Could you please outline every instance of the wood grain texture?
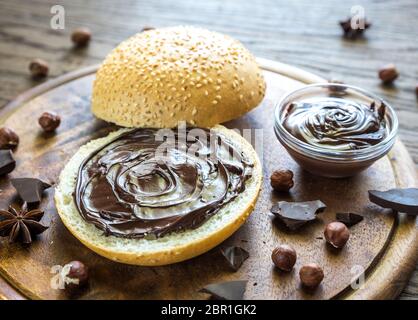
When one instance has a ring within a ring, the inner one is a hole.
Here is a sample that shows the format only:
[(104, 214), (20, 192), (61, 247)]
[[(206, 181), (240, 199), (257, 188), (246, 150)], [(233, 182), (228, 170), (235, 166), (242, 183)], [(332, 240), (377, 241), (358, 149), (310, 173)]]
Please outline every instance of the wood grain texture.
[[(31, 58), (40, 57), (50, 62), (50, 76), (54, 77), (83, 66), (99, 63), (108, 52), (119, 42), (138, 31), (145, 25), (164, 26), (180, 24), (191, 24), (203, 26), (232, 35), (240, 40), (257, 55), (298, 66), (327, 78), (336, 78), (372, 91), (386, 98), (397, 110), (400, 121), (400, 136), (414, 160), (418, 164), (418, 105), (414, 91), (415, 85), (418, 81), (418, 67), (416, 63), (418, 55), (418, 29), (414, 27), (418, 18), (418, 7), (415, 0), (365, 1), (340, 1), (336, 0), (316, 2), (306, 0), (288, 1), (265, 0), (254, 2), (212, 0), (208, 1), (172, 0), (168, 1), (149, 0), (145, 1), (46, 1), (35, 0), (27, 1), (1, 0), (0, 5), (0, 105), (4, 105), (18, 94), (39, 83), (28, 76), (27, 67)], [(362, 4), (373, 26), (366, 34), (366, 39), (353, 42), (341, 39), (341, 32), (336, 21), (348, 16), (351, 5)], [(379, 66), (388, 62), (396, 62), (402, 75), (393, 87), (382, 87), (375, 73)], [(76, 50), (72, 48), (69, 38), (70, 31), (77, 26), (89, 26), (93, 33), (93, 40), (89, 48)], [(66, 10), (66, 30), (50, 30), (50, 7), (54, 4), (63, 4)], [(410, 283), (400, 297), (418, 299), (418, 271), (415, 271)]]
[[(75, 259), (83, 261), (89, 265), (92, 275), (89, 288), (73, 298), (88, 299), (107, 298), (112, 299), (205, 298), (196, 291), (208, 283), (233, 279), (245, 279), (249, 281), (245, 298), (274, 299), (320, 299), (340, 297), (369, 297), (392, 298), (405, 283), (412, 260), (416, 261), (416, 254), (406, 254), (414, 248), (402, 241), (400, 245), (393, 243), (393, 235), (399, 233), (402, 239), (416, 243), (417, 234), (414, 221), (408, 220), (404, 232), (398, 232), (398, 223), (393, 215), (368, 203), (367, 189), (382, 189), (404, 185), (397, 178), (397, 172), (404, 173), (413, 166), (408, 154), (395, 152), (401, 159), (396, 170), (392, 159), (385, 157), (361, 175), (348, 179), (337, 180), (315, 177), (301, 170), (288, 156), (274, 136), (272, 115), (275, 101), (285, 92), (299, 87), (303, 83), (266, 70), (265, 74), (268, 85), (266, 97), (259, 107), (242, 118), (226, 123), (229, 128), (249, 129), (264, 129), (256, 148), (262, 160), (264, 169), (264, 184), (254, 212), (247, 223), (221, 246), (232, 245), (242, 246), (250, 252), (250, 257), (237, 273), (230, 272), (223, 261), (218, 248), (191, 260), (169, 266), (153, 268), (122, 265), (102, 258), (81, 245), (63, 226), (56, 212), (52, 197), (54, 190), (49, 190), (41, 205), (47, 213), (43, 222), (51, 226), (29, 249), (18, 244), (8, 245), (4, 239), (0, 247), (0, 274), (29, 298), (65, 299), (70, 297), (59, 290), (50, 289), (50, 267)], [(92, 138), (104, 135), (115, 127), (94, 118), (89, 111), (92, 81), (94, 77), (91, 68), (73, 73), (47, 83), (21, 96), (0, 112), (5, 125), (15, 128), (21, 138), (21, 144), (15, 153), (19, 166), (10, 176), (17, 177), (32, 172), (45, 181), (54, 183), (61, 169), (79, 146)], [(276, 222), (268, 212), (273, 203), (279, 200), (311, 200), (317, 198), (322, 200), (329, 206), (318, 221), (304, 228), (303, 232), (289, 232)], [(352, 229), (352, 235), (348, 246), (342, 251), (331, 250), (325, 243), (322, 236), (324, 225), (335, 219), (335, 212), (352, 211), (364, 213), (365, 221)], [(280, 243), (290, 243), (300, 255), (295, 270), (289, 274), (283, 274), (274, 269), (270, 260), (271, 250)], [(325, 282), (314, 292), (308, 292), (300, 287), (296, 271), (303, 263), (316, 262), (323, 266), (326, 273)], [(289, 195), (274, 194), (269, 185), (269, 176), (273, 169), (290, 167), (295, 173), (296, 185)], [(61, 114), (64, 120), (56, 134), (46, 135), (26, 123), (36, 123), (37, 117), (46, 107)], [(404, 262), (400, 264), (394, 259), (399, 269), (381, 277), (376, 267), (388, 264), (380, 260), (383, 254), (391, 254), (385, 249), (391, 245), (396, 247), (394, 251)], [(367, 281), (364, 289), (354, 293), (350, 288), (353, 275), (351, 271), (354, 266), (363, 268), (375, 276), (373, 283)], [(8, 179), (2, 178), (0, 184), (3, 194), (0, 204), (2, 208), (16, 199)], [(260, 60), (272, 69), (277, 68), (284, 73), (298, 73), (297, 69)], [(388, 281), (397, 280), (397, 288), (381, 290), (380, 285)], [(413, 168), (407, 175), (409, 186), (417, 182)], [(317, 81), (317, 77), (302, 72), (301, 77), (307, 81)], [(3, 294), (15, 298), (19, 295), (7, 286)]]

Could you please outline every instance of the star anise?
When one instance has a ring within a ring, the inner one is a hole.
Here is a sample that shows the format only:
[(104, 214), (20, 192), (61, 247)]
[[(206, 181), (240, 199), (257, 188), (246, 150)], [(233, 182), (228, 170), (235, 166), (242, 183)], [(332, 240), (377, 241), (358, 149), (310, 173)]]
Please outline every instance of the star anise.
[(19, 241), (25, 244), (30, 244), (32, 241), (32, 236), (39, 234), (45, 231), (48, 227), (43, 225), (39, 222), (43, 216), (44, 212), (38, 209), (28, 210), (27, 204), (25, 201), (20, 210), (17, 210), (10, 205), (8, 211), (4, 210), (0, 210), (0, 237), (8, 237), (10, 243), (14, 242)]
[(342, 28), (344, 33), (344, 37), (348, 39), (355, 39), (363, 35), (364, 31), (369, 28), (372, 25), (364, 19), (364, 27), (362, 28), (361, 26), (357, 26), (357, 28), (353, 28), (351, 22), (352, 18), (348, 18), (348, 19), (344, 21), (340, 21), (340, 24)]

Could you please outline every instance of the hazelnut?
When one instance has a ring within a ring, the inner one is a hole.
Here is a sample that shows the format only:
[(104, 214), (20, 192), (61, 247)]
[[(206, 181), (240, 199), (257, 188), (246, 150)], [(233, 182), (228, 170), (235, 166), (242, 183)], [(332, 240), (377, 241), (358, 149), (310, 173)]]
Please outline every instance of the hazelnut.
[(270, 178), (271, 185), (274, 190), (282, 192), (286, 192), (290, 190), (293, 186), (294, 185), (293, 178), (293, 172), (289, 170), (277, 170), (275, 171), (274, 171)]
[(2, 127), (1, 129), (0, 127), (0, 149), (12, 149), (16, 147), (19, 143), (19, 138), (17, 134), (11, 129), (6, 127)]
[(348, 240), (350, 235), (349, 230), (345, 224), (335, 221), (337, 222), (332, 222), (327, 225), (325, 229), (324, 234), (326, 241), (334, 247), (337, 248), (341, 248), (345, 245)]
[(67, 277), (76, 281), (73, 283), (71, 283), (66, 287), (70, 289), (72, 288), (81, 287), (87, 284), (89, 276), (88, 269), (89, 268), (82, 263), (83, 262), (77, 261), (72, 261), (67, 264), (71, 266), (70, 267), (69, 274), (68, 272)]
[(389, 64), (380, 68), (378, 72), (379, 77), (382, 81), (383, 83), (388, 84), (393, 82), (399, 75), (398, 70), (397, 70), (395, 65), (393, 64)]
[(90, 41), (91, 37), (91, 31), (87, 28), (81, 27), (83, 28), (78, 28), (74, 30), (73, 31), (71, 35), (71, 39), (75, 46), (79, 47), (83, 47), (87, 45)]
[(49, 67), (47, 62), (41, 59), (35, 59), (30, 62), (29, 67), (30, 72), (33, 78), (38, 78), (45, 77), (47, 76), (49, 71)]
[(44, 112), (39, 118), (38, 120), (39, 124), (42, 128), (44, 131), (49, 132), (53, 131), (59, 126), (61, 121), (59, 116), (56, 113), (52, 112)]
[(279, 246), (273, 250), (272, 255), (271, 257), (274, 264), (277, 268), (283, 271), (291, 271), (296, 262), (297, 258), (297, 256), (296, 252), (293, 248), (288, 245), (281, 245)]
[(314, 263), (310, 263), (310, 264), (305, 265), (301, 268), (299, 273), (302, 284), (307, 287), (313, 288), (318, 286), (322, 281), (324, 277), (324, 273), (321, 267)]
[(154, 30), (155, 28), (151, 26), (144, 26), (141, 31), (142, 32), (149, 31), (150, 30)]
[[(345, 86), (341, 86), (339, 85), (344, 85), (345, 83), (339, 80), (336, 79), (332, 79), (327, 82), (330, 84), (329, 87), (330, 92), (334, 94), (345, 94), (347, 88)], [(331, 84), (336, 84), (335, 86)]]

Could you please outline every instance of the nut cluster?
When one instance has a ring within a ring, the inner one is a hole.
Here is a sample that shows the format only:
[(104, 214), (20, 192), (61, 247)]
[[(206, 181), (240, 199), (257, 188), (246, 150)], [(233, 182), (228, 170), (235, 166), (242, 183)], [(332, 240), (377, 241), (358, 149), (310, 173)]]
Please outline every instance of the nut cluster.
[(294, 173), (290, 170), (278, 170), (274, 171), (270, 178), (270, 182), (273, 189), (280, 192), (287, 192), (293, 187), (294, 183), (293, 179)]
[[(297, 259), (297, 253), (291, 246), (287, 245), (280, 245), (273, 250), (271, 258), (275, 266), (282, 271), (289, 272), (293, 269)], [(324, 273), (321, 267), (314, 263), (310, 263), (300, 267), (299, 274), (302, 285), (309, 288), (314, 288), (320, 285), (324, 277)]]
[(60, 124), (61, 120), (59, 116), (56, 113), (52, 112), (45, 112), (39, 117), (38, 121), (43, 130), (47, 132), (51, 132), (55, 130)]
[(0, 149), (12, 149), (16, 147), (19, 143), (19, 138), (17, 134), (11, 129), (6, 127), (2, 127), (1, 129), (0, 127)]
[[(41, 78), (48, 76), (49, 70), (49, 66), (46, 61), (42, 59), (37, 58), (32, 60), (29, 64), (29, 71), (31, 75), (34, 79)], [(81, 27), (74, 30), (71, 35), (71, 39), (76, 47), (83, 47), (87, 46), (91, 39), (91, 31), (87, 28)]]

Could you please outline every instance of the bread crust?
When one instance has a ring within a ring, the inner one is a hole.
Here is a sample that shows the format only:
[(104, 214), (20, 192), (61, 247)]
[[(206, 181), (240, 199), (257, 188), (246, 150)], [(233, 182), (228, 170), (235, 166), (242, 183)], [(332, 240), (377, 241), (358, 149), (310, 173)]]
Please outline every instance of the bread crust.
[[(233, 141), (235, 145), (240, 146), (242, 151), (254, 162), (253, 174), (250, 180), (252, 185), (244, 191), (245, 197), (240, 196), (226, 205), (229, 209), (222, 208), (215, 216), (224, 214), (228, 216), (226, 223), (216, 223), (212, 217), (197, 229), (184, 231), (181, 233), (185, 241), (170, 240), (171, 234), (165, 236), (166, 245), (159, 243), (157, 249), (141, 250), (141, 245), (147, 241), (147, 247), (152, 248), (152, 241), (159, 240), (131, 239), (125, 239), (112, 236), (104, 236), (100, 230), (83, 220), (77, 210), (73, 199), (71, 186), (74, 186), (78, 167), (81, 162), (88, 153), (118, 135), (126, 131), (126, 129), (121, 129), (104, 138), (95, 140), (84, 146), (76, 153), (61, 173), (60, 180), (55, 192), (55, 203), (62, 221), (69, 231), (81, 242), (93, 251), (109, 259), (127, 264), (147, 266), (157, 266), (170, 264), (186, 260), (199, 255), (211, 249), (232, 235), (246, 220), (254, 208), (260, 190), (262, 179), (262, 170), (257, 154), (249, 143), (237, 133), (222, 126), (214, 127)], [(200, 237), (192, 236), (188, 237), (188, 233), (192, 234), (200, 228), (207, 228), (207, 224), (212, 224), (215, 230), (203, 231)], [(119, 243), (116, 250), (114, 246), (107, 246), (99, 242), (104, 239), (108, 240), (111, 238), (112, 243)], [(234, 208), (234, 204), (240, 206), (238, 211), (231, 213)], [(129, 243), (130, 250), (124, 250), (124, 243)], [(72, 180), (72, 185), (67, 184)], [(138, 250), (132, 249), (138, 246)], [(81, 223), (85, 224), (80, 228)], [(78, 220), (77, 224), (73, 221)]]
[(195, 27), (181, 27), (176, 27), (157, 29), (139, 33), (123, 42), (109, 54), (97, 72), (92, 95), (92, 112), (99, 118), (126, 127), (145, 127), (168, 128), (175, 127), (180, 120), (199, 127), (208, 127), (237, 118), (259, 105), (265, 94), (265, 82), (261, 71), (254, 57), (240, 42), (222, 34)]

